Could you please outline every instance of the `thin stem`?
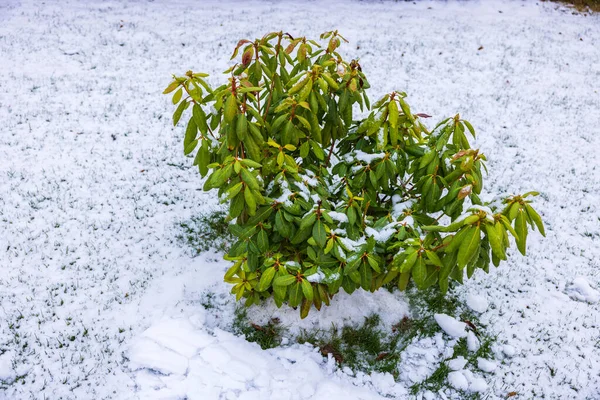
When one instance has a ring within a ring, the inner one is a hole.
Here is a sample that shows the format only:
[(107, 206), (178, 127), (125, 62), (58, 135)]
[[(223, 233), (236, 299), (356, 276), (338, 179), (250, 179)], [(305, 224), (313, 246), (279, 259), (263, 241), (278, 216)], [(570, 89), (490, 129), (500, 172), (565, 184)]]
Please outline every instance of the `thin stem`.
[(330, 161), (333, 151), (335, 143), (335, 139), (333, 139), (332, 142), (331, 146), (329, 150), (328, 156), (326, 160), (326, 167), (329, 167), (330, 163)]

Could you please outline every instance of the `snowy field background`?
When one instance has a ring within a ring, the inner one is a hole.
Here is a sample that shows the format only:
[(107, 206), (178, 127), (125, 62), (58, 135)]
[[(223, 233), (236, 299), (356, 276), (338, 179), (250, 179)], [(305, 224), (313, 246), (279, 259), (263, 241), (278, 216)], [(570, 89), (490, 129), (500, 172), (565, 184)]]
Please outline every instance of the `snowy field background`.
[[(526, 259), (513, 250), (511, 260), (489, 275), (480, 274), (456, 292), (461, 300), (477, 294), (490, 301), (480, 320), (495, 339), (496, 366), (470, 367), (456, 375), (454, 384), (493, 400), (515, 394), (520, 398), (600, 399), (600, 40), (600, 16), (575, 15), (553, 3), (510, 1), (459, 2), (343, 2), (47, 1), (0, 1), (0, 388), (0, 399), (350, 399), (405, 398), (409, 386), (430, 374), (449, 353), (454, 339), (443, 333), (407, 348), (398, 383), (388, 374), (365, 374), (339, 370), (310, 346), (291, 345), (265, 351), (221, 329), (233, 318), (222, 275), (227, 265), (216, 250), (192, 258), (189, 246), (177, 240), (181, 223), (217, 207), (214, 194), (202, 192), (199, 176), (182, 154), (182, 129), (172, 127), (170, 99), (160, 94), (172, 74), (191, 69), (209, 72), (215, 84), (238, 40), (277, 30), (314, 37), (326, 30), (337, 29), (351, 41), (341, 51), (349, 57), (358, 57), (371, 82), (371, 99), (395, 89), (407, 91), (412, 109), (433, 115), (432, 124), (459, 111), (480, 133), (476, 143), (489, 158), (487, 186), (495, 196), (534, 189), (542, 192), (535, 202), (546, 224), (547, 239), (531, 234)], [(376, 311), (388, 325), (411, 312), (403, 294), (381, 293), (336, 297), (335, 306), (302, 322), (303, 327), (360, 322), (363, 316)], [(250, 310), (251, 318), (279, 317), (289, 326), (298, 313), (267, 308)], [(226, 304), (223, 313), (212, 313), (200, 305), (207, 290)], [(419, 398), (461, 398), (459, 393), (449, 389), (439, 393), (420, 393)]]

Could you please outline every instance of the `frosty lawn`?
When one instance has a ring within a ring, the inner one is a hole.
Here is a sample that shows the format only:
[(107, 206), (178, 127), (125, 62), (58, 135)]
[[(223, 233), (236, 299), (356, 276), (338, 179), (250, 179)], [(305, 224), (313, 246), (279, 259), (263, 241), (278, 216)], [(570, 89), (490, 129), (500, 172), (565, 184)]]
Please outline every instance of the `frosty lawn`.
[[(0, 399), (55, 398), (287, 398), (375, 398), (406, 395), (415, 385), (444, 375), (443, 394), (457, 399), (483, 390), (480, 397), (503, 398), (515, 391), (522, 398), (600, 398), (599, 294), (600, 184), (598, 124), (600, 120), (600, 18), (555, 10), (556, 4), (527, 2), (441, 3), (234, 3), (228, 4), (83, 2), (58, 4), (9, 1), (0, 5), (0, 228)], [(449, 316), (458, 320), (465, 310), (479, 317), (477, 328), (492, 338), (494, 365), (477, 360), (461, 365), (472, 356), (467, 339), (456, 339), (439, 329), (430, 336), (417, 337), (402, 351), (397, 382), (390, 374), (337, 368), (332, 356), (325, 360), (317, 347), (292, 343), (293, 336), (302, 331), (363, 324), (364, 317), (376, 312), (386, 333), (406, 315), (418, 320), (426, 308), (410, 305), (404, 295), (386, 292), (337, 297), (335, 306), (298, 323), (297, 312), (280, 310), (271, 305), (249, 309), (247, 319), (262, 326), (276, 316), (286, 328), (288, 344), (265, 351), (226, 331), (234, 324), (234, 307), (221, 279), (227, 265), (214, 250), (190, 258), (195, 249), (182, 239), (199, 214), (218, 209), (214, 196), (202, 194), (197, 173), (181, 154), (181, 130), (171, 128), (168, 101), (160, 95), (166, 79), (183, 64), (216, 75), (226, 68), (230, 49), (239, 37), (251, 37), (282, 28), (314, 36), (328, 29), (339, 29), (353, 45), (343, 52), (360, 58), (376, 94), (404, 88), (415, 110), (439, 117), (459, 112), (479, 130), (477, 145), (488, 155), (491, 174), (485, 182), (494, 194), (533, 188), (542, 192), (536, 203), (546, 224), (547, 239), (531, 236), (527, 258), (517, 257), (489, 275), (480, 274), (453, 294), (461, 302)], [(427, 397), (443, 396), (423, 389)]]

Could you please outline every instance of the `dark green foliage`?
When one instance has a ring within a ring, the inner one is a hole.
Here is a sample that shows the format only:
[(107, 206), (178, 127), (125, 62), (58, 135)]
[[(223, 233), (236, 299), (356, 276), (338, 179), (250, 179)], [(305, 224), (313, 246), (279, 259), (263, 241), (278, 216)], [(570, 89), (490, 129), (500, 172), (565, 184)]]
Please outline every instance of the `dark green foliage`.
[(600, 12), (600, 0), (550, 0), (555, 2), (568, 4), (573, 6), (576, 9), (581, 12), (587, 12), (591, 11)]
[[(278, 307), (285, 303), (299, 310), (304, 318), (313, 306), (319, 311), (341, 288), (349, 294), (358, 289), (374, 291), (384, 286), (396, 285), (403, 291), (411, 284), (421, 290), (437, 285), (445, 294), (452, 280), (461, 283), (478, 269), (488, 272), (490, 263), (497, 265), (506, 258), (510, 232), (524, 255), (529, 229), (537, 229), (544, 235), (542, 220), (529, 203), (533, 192), (504, 199), (504, 203), (484, 204), (481, 200), (486, 157), (478, 150), (470, 148), (469, 137), (476, 136), (472, 125), (458, 115), (443, 120), (431, 130), (421, 121), (430, 116), (412, 111), (402, 91), (389, 92), (372, 105), (366, 92), (370, 85), (358, 60), (345, 61), (337, 51), (344, 39), (336, 30), (320, 35), (324, 43), (275, 31), (258, 40), (240, 40), (231, 58), (242, 57), (226, 73), (229, 81), (214, 89), (205, 81), (206, 74), (189, 71), (183, 76), (176, 76), (163, 93), (173, 93), (173, 104), (178, 104), (172, 120), (176, 125), (184, 115), (187, 125), (183, 142), (184, 154), (192, 154), (202, 176), (206, 176), (204, 190), (216, 189), (223, 202), (229, 202), (228, 227), (235, 240), (225, 258), (234, 262), (225, 277), (237, 299), (250, 306), (272, 296)], [(369, 113), (365, 119), (356, 120), (358, 109)]]
[(236, 309), (235, 318), (233, 324), (233, 332), (239, 335), (244, 335), (247, 341), (256, 343), (260, 345), (262, 349), (266, 349), (273, 348), (280, 345), (281, 341), (281, 335), (283, 328), (277, 319), (272, 319), (265, 325), (260, 325), (253, 323), (248, 320), (244, 309), (239, 308)]

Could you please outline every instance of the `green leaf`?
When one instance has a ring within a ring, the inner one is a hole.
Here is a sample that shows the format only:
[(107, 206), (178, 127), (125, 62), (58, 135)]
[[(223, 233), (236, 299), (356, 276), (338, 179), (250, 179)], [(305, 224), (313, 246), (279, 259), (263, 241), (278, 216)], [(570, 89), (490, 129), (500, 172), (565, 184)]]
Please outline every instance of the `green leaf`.
[(335, 240), (332, 238), (328, 240), (324, 250), (324, 253), (327, 254), (332, 250), (335, 243)]
[(396, 101), (395, 100), (391, 100), (388, 105), (388, 117), (389, 123), (391, 128), (397, 128), (398, 119), (399, 113), (398, 105)]
[(180, 119), (184, 110), (186, 109), (189, 103), (188, 104), (185, 100), (183, 103), (182, 101), (176, 109), (173, 115), (173, 125), (176, 126)]
[(542, 220), (540, 216), (529, 204), (525, 203), (526, 211), (528, 215), (533, 221), (542, 235), (542, 236), (546, 237), (544, 226)]
[(287, 275), (280, 276), (274, 279), (273, 285), (278, 286), (288, 286), (295, 282), (296, 282), (296, 276), (287, 274)]
[(283, 211), (279, 210), (281, 211), (278, 211), (275, 217), (275, 227), (281, 236), (288, 238), (292, 235), (292, 230), (289, 222), (287, 222), (283, 216)]
[(184, 151), (184, 155), (189, 155), (196, 147), (198, 142), (199, 141), (195, 140), (185, 146)]
[(180, 86), (180, 82), (176, 81), (174, 81), (169, 84), (169, 85), (163, 92), (163, 94), (167, 94), (173, 91), (179, 86)]
[(319, 144), (315, 141), (314, 140), (310, 140), (311, 148), (312, 146), (313, 154), (320, 160), (325, 160), (325, 154), (323, 150)]
[(502, 260), (506, 259), (506, 256), (504, 247), (502, 244), (502, 239), (499, 235), (498, 228), (499, 227), (503, 229), (500, 223), (496, 223), (496, 225), (486, 224), (484, 225), (488, 239), (492, 249), (492, 251), (498, 259)]
[(265, 270), (262, 274), (258, 285), (257, 288), (258, 291), (264, 291), (270, 287), (271, 283), (272, 282), (276, 272), (274, 267), (270, 267)]
[(518, 212), (515, 221), (515, 231), (517, 232), (518, 238), (516, 241), (518, 250), (520, 251), (522, 255), (526, 255), (526, 248), (527, 232), (528, 234), (527, 228), (527, 224), (525, 212), (521, 207)]
[(422, 288), (424, 286), (427, 276), (427, 268), (422, 256), (420, 254), (417, 258), (415, 263), (411, 271), (413, 279), (418, 288)]
[(242, 212), (244, 208), (244, 196), (240, 193), (237, 194), (231, 201), (230, 206), (230, 210), (229, 214), (231, 218), (237, 218)]
[(475, 254), (479, 246), (480, 242), (480, 226), (472, 226), (468, 228), (468, 229), (464, 237), (463, 237), (459, 248), (457, 261), (459, 268), (462, 268), (468, 264), (471, 260)]
[(234, 95), (230, 94), (227, 99), (225, 105), (224, 113), (224, 117), (225, 123), (231, 123), (237, 114), (238, 110), (237, 103), (237, 101)]
[(438, 255), (434, 252), (429, 250), (426, 250), (426, 254), (428, 258), (433, 264), (434, 265), (439, 267), (443, 267), (443, 264), (441, 260)]
[(364, 263), (361, 263), (359, 270), (360, 276), (360, 283), (361, 287), (365, 290), (370, 290), (372, 278), (372, 270), (370, 266)]
[(182, 90), (181, 88), (173, 95), (172, 102), (173, 104), (177, 104), (181, 99), (182, 95)]
[(312, 302), (314, 297), (313, 294), (313, 289), (311, 284), (307, 279), (303, 279), (301, 283), (303, 293), (305, 298), (310, 302)]
[(316, 214), (313, 212), (311, 212), (307, 215), (301, 220), (300, 227), (301, 230), (309, 228), (311, 228), (314, 224), (316, 220)]
[(194, 119), (190, 117), (187, 127), (184, 139), (184, 152), (187, 156), (188, 153), (192, 151), (187, 151), (188, 149), (188, 145), (189, 145), (196, 140), (197, 132), (197, 126)]
[(325, 246), (326, 242), (326, 234), (324, 225), (321, 220), (318, 220), (313, 226), (312, 235), (318, 245), (322, 248)]
[(295, 115), (296, 119), (298, 119), (307, 130), (309, 131), (311, 130), (311, 126), (309, 122), (303, 117), (298, 115)]
[(245, 114), (241, 114), (237, 116), (236, 121), (236, 134), (238, 138), (240, 141), (244, 141), (246, 138), (248, 128), (247, 119)]
[(469, 131), (474, 138), (475, 138), (475, 131), (471, 124), (467, 121), (466, 120), (462, 120), (462, 121)]
[(250, 218), (247, 222), (250, 225), (255, 225), (267, 219), (271, 214), (273, 212), (273, 208), (270, 206), (265, 206), (261, 208), (260, 208), (254, 216)]
[(405, 290), (407, 286), (411, 275), (411, 271), (406, 271), (408, 272), (404, 272), (400, 273), (398, 284), (398, 287), (400, 291), (404, 291)]
[(269, 247), (269, 240), (268, 235), (264, 229), (261, 229), (258, 234), (257, 237), (257, 244), (259, 248), (259, 250), (263, 253), (267, 251)]
[(292, 307), (297, 307), (300, 303), (302, 300), (302, 293), (301, 284), (298, 282), (294, 284), (289, 288), (289, 293), (288, 304)]
[(208, 131), (208, 127), (205, 114), (201, 107), (197, 104), (194, 104), (192, 111), (194, 120), (195, 120), (197, 126), (199, 131), (204, 135), (206, 135)]
[(240, 161), (242, 165), (252, 168), (261, 168), (262, 166), (261, 164), (252, 160), (248, 159), (241, 159)]
[(241, 171), (241, 177), (244, 183), (246, 183), (251, 189), (259, 191), (260, 189), (259, 184), (257, 180), (251, 172), (244, 168), (242, 168)]
[(250, 189), (247, 187), (244, 191), (244, 197), (246, 205), (247, 205), (248, 213), (251, 216), (255, 215), (257, 205), (256, 200), (253, 195)]
[(227, 190), (227, 192), (226, 192), (229, 199), (231, 199), (235, 197), (241, 190), (243, 186), (243, 182), (239, 182)]
[(414, 117), (413, 117), (409, 107), (407, 103), (405, 102), (403, 98), (400, 97), (398, 100), (399, 100), (401, 108), (403, 112), (409, 119), (409, 120), (414, 121)]
[(203, 140), (199, 150), (194, 160), (194, 165), (198, 165), (200, 173), (202, 177), (206, 176), (208, 172), (208, 165), (210, 161), (210, 157), (207, 140)]
[(414, 250), (414, 252), (407, 256), (407, 257), (400, 267), (400, 272), (402, 273), (410, 271), (413, 267), (416, 261), (418, 256), (418, 252)]

